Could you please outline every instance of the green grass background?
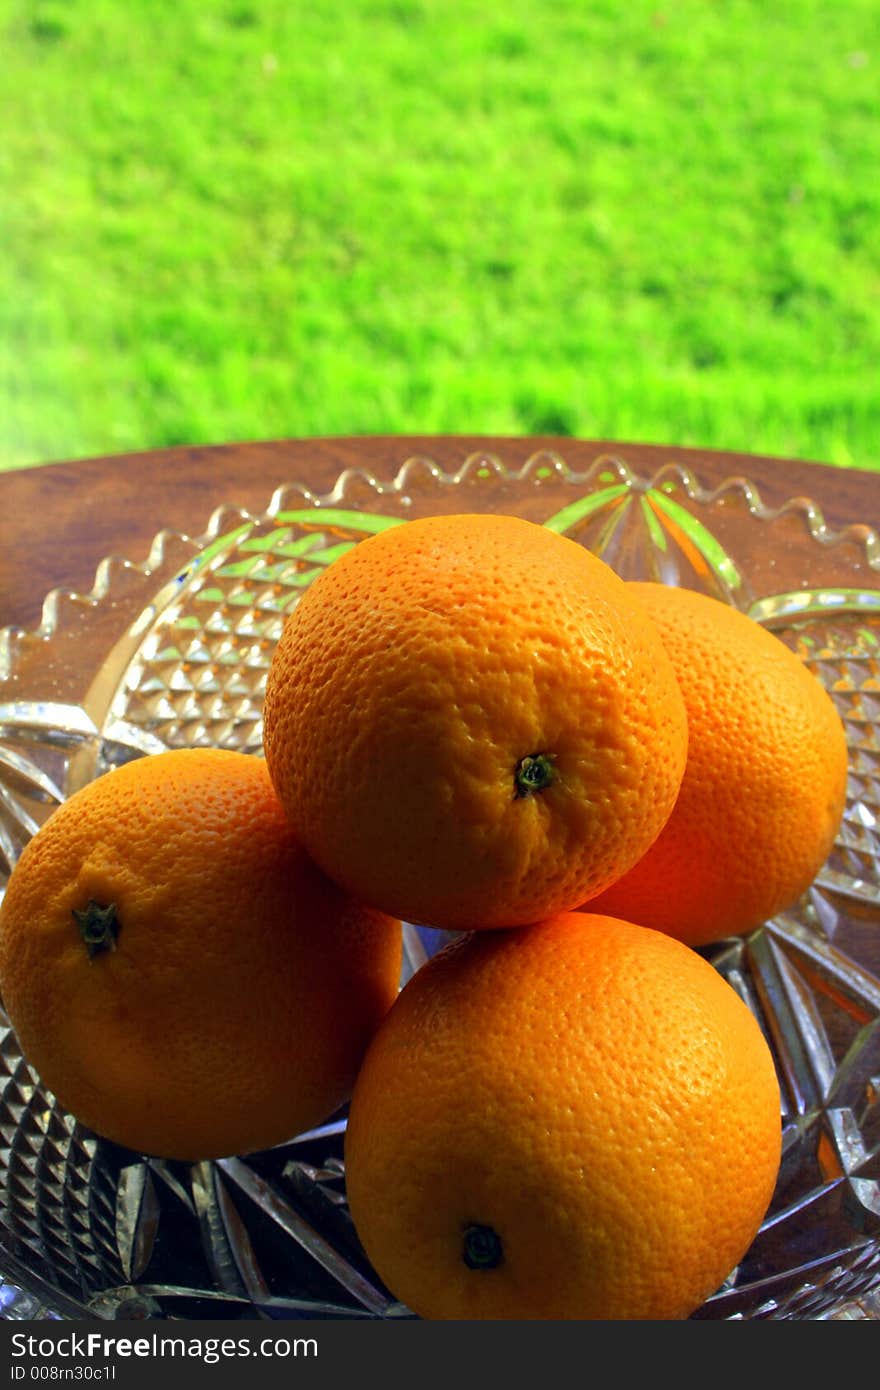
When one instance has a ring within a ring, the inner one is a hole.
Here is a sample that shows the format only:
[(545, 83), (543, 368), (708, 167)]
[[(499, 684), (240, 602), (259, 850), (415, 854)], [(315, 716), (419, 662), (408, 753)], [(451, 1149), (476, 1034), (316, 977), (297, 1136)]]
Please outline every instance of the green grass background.
[(467, 0), (0, 0), (0, 467), (166, 445), (314, 434), (401, 432), (554, 433), (767, 452), (880, 469), (880, 9), (876, 0), (554, 0), (508, 0), (497, 8)]

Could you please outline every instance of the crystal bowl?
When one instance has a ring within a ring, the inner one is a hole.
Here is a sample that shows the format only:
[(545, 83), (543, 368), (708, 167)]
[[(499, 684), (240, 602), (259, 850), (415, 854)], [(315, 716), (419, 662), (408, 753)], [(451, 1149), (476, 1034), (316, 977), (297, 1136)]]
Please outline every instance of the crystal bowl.
[[(101, 562), (91, 594), (50, 593), (38, 629), (0, 631), (0, 892), (22, 848), (57, 804), (94, 777), (129, 760), (174, 747), (219, 746), (260, 754), (262, 697), (271, 654), (284, 619), (311, 580), (361, 538), (407, 519), (440, 512), (489, 510), (517, 514), (563, 533), (600, 555), (625, 578), (655, 579), (708, 592), (750, 614), (793, 648), (829, 691), (846, 725), (850, 758), (848, 801), (838, 840), (812, 887), (794, 907), (744, 939), (724, 941), (703, 952), (753, 1009), (772, 1045), (782, 1090), (783, 1157), (774, 1199), (751, 1249), (694, 1319), (857, 1317), (880, 1287), (880, 537), (861, 523), (830, 532), (817, 505), (801, 497), (771, 510), (747, 477), (734, 477), (711, 489), (673, 460), (648, 478), (608, 455), (577, 472), (557, 453), (540, 452), (515, 469), (495, 455), (473, 455), (454, 474), (419, 456), (387, 478), (348, 468), (325, 496), (295, 482), (276, 489), (261, 516), (220, 505), (199, 538), (162, 532), (143, 566), (113, 557)], [(5, 1016), (0, 1013), (0, 1279), (0, 1296), (18, 1316), (187, 1319), (412, 1318), (382, 1285), (360, 1249), (346, 1207), (343, 1153), (345, 1112), (269, 1151), (191, 1165), (147, 1158), (100, 1140), (64, 1111), (23, 1057)], [(405, 926), (405, 980), (436, 948), (443, 935)]]

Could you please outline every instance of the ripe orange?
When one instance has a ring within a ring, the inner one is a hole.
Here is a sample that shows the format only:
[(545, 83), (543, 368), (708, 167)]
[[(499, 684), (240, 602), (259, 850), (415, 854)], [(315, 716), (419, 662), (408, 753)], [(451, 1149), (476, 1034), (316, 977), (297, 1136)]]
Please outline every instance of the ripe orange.
[(807, 889), (830, 851), (843, 814), (847, 776), (847, 750), (844, 729), (829, 694), (782, 640), (739, 611), (700, 593), (649, 583), (630, 585), (644, 603), (673, 662), (688, 712), (689, 744), (687, 767), (674, 812), (653, 847), (625, 877), (586, 905), (588, 910), (612, 913), (666, 931), (694, 946), (747, 932), (790, 905)]
[(389, 1289), (416, 1313), (430, 1319), (685, 1319), (717, 1288), (749, 1247), (770, 1204), (781, 1156), (780, 1097), (773, 1060), (759, 1026), (739, 996), (701, 956), (666, 935), (613, 919), (570, 913), (531, 927), (461, 936), (412, 977), (373, 1038), (354, 1088), (345, 1145), (347, 1191), (353, 1220), (367, 1254)]
[(270, 774), (300, 840), (323, 869), (355, 896), (401, 918), (446, 929), (521, 925), (579, 904), (627, 871), (658, 834), (675, 801), (686, 758), (686, 716), (669, 660), (634, 591), (581, 546), (530, 522), (503, 515), (453, 515), (414, 520), (364, 540), (330, 566), (304, 594), (286, 624), (271, 663), (264, 704), (264, 747)]
[(127, 1147), (166, 1157), (193, 1160), (269, 1147), (322, 1120), (347, 1098), (367, 1042), (397, 993), (402, 950), (400, 924), (353, 903), (311, 863), (292, 835), (261, 759), (230, 751), (188, 750), (145, 757), (102, 776), (59, 807), (27, 846), (11, 876), (0, 910), (0, 990), (25, 1056), (65, 1107), (92, 1130)]

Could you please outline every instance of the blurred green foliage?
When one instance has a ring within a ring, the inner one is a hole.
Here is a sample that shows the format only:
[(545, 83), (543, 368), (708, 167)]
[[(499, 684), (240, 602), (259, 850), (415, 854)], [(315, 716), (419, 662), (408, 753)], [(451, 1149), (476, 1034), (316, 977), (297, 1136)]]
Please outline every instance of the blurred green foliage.
[(428, 432), (569, 434), (794, 455), (862, 467), (880, 467), (880, 9), (875, 0), (554, 0), (509, 0), (499, 9), (467, 0), (0, 0), (0, 467), (180, 443), (340, 433)]

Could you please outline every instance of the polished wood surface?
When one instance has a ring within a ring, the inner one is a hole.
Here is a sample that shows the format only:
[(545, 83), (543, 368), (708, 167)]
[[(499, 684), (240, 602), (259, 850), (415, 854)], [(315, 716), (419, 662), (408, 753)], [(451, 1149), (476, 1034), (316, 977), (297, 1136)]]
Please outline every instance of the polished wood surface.
[(673, 460), (692, 469), (703, 485), (712, 487), (733, 476), (747, 476), (757, 484), (764, 502), (774, 507), (796, 495), (814, 498), (832, 528), (859, 521), (880, 528), (880, 474), (841, 469), (798, 460), (591, 440), (473, 436), (370, 436), (278, 441), (176, 449), (57, 463), (0, 474), (0, 625), (33, 628), (39, 623), (44, 596), (55, 587), (89, 593), (101, 558), (115, 554), (138, 564), (146, 559), (153, 536), (165, 528), (196, 536), (204, 532), (213, 509), (226, 503), (259, 513), (267, 508), (275, 488), (289, 482), (302, 482), (317, 494), (328, 491), (343, 468), (364, 467), (384, 481), (391, 478), (408, 457), (426, 455), (451, 472), (474, 453), (491, 453), (515, 468), (540, 449), (556, 450), (572, 467), (585, 468), (599, 455), (611, 454), (647, 474)]

